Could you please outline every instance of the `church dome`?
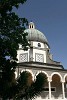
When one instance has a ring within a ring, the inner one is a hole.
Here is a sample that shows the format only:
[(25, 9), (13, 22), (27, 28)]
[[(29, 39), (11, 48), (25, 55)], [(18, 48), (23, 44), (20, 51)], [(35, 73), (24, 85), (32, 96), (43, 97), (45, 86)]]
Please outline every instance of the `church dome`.
[(33, 22), (30, 22), (29, 25), (29, 29), (27, 29), (23, 32), (27, 33), (26, 32), (28, 33), (27, 40), (30, 41), (36, 41), (48, 44), (48, 43), (47, 39), (43, 33), (36, 29), (35, 30), (35, 26)]

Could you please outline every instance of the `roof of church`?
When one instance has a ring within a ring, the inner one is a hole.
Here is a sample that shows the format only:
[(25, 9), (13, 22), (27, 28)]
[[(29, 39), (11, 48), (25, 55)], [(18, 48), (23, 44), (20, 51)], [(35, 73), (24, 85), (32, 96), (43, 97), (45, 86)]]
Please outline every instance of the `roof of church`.
[(36, 29), (34, 24), (35, 23), (31, 22), (29, 24), (29, 29), (27, 29), (23, 32), (27, 32), (28, 34), (27, 38), (29, 42), (30, 41), (36, 41), (48, 44), (48, 43), (47, 39), (43, 33)]
[(23, 62), (17, 64), (20, 66), (24, 66), (34, 68), (40, 69), (38, 68), (45, 69), (50, 69), (53, 70), (51, 69), (56, 70), (60, 71), (58, 70), (63, 71), (67, 71), (66, 69), (63, 69), (65, 68), (61, 65), (52, 64), (48, 63), (36, 62), (31, 62), (33, 61), (29, 62), (25, 62), (21, 63)]

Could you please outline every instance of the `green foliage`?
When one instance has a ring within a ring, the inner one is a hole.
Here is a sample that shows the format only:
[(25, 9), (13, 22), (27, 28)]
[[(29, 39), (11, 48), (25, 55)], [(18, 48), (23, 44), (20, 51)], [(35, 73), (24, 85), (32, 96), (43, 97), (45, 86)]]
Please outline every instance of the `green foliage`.
[(3, 13), (2, 11), (4, 11), (4, 13), (8, 11), (11, 11), (13, 6), (17, 8), (18, 8), (20, 3), (22, 4), (28, 0), (0, 0), (0, 12)]
[(30, 86), (32, 82), (32, 76), (29, 72), (25, 71), (24, 70), (21, 74), (20, 72), (20, 78), (19, 76), (18, 82), (21, 86), (22, 84), (22, 88), (24, 86)]
[(15, 14), (15, 12), (12, 12), (13, 7), (14, 7), (18, 8), (20, 4), (22, 4), (27, 0), (0, 0), (0, 72), (1, 70), (0, 75), (1, 73), (0, 80), (0, 95), (3, 99), (10, 98), (11, 96), (11, 94), (9, 90), (13, 88), (12, 87), (16, 86), (16, 82), (14, 73), (17, 65), (16, 60), (17, 62), (17, 51), (19, 47), (19, 44), (21, 44), (24, 50), (28, 50), (27, 49), (29, 45), (29, 44), (26, 38), (27, 34), (28, 33), (24, 33), (25, 28), (28, 23), (27, 19), (23, 18), (19, 18), (18, 15)]
[(20, 76), (17, 81), (17, 89), (18, 89), (16, 94), (14, 98), (15, 100), (19, 100), (17, 99), (22, 100), (24, 98), (26, 100), (30, 99), (30, 92), (29, 92), (32, 84), (33, 82), (31, 73), (30, 73), (26, 71), (22, 71), (24, 72), (20, 73)]
[(36, 81), (32, 80), (32, 76), (29, 72), (25, 71), (21, 73), (19, 79), (18, 80), (18, 84), (17, 85), (19, 90), (18, 93), (15, 94), (17, 94), (14, 99), (19, 100), (17, 99), (22, 100), (22, 99), (29, 100), (33, 100), (31, 99), (38, 97), (36, 96), (40, 95), (41, 91), (42, 92), (46, 82), (47, 82), (47, 78), (45, 74), (44, 73), (40, 73), (36, 76), (36, 80), (34, 80)]
[(31, 92), (29, 94), (31, 99), (34, 98), (35, 98), (40, 95), (43, 90), (44, 90), (45, 84), (47, 82), (47, 78), (45, 74), (41, 72), (42, 73), (39, 73), (36, 77), (35, 83), (34, 81), (30, 88), (29, 92)]
[(36, 77), (36, 79), (35, 86), (37, 90), (45, 86), (45, 85), (47, 78), (45, 74), (43, 73), (39, 73)]
[(44, 73), (39, 74), (36, 78), (36, 81), (33, 81), (32, 79), (32, 75), (28, 72), (27, 71), (20, 73), (20, 77), (17, 79), (15, 79), (15, 74), (14, 74), (17, 64), (17, 51), (19, 47), (19, 44), (21, 44), (23, 49), (26, 50), (28, 49), (29, 44), (26, 38), (27, 34), (28, 33), (24, 33), (24, 31), (26, 27), (28, 24), (28, 22), (26, 18), (19, 18), (18, 15), (15, 14), (15, 12), (12, 12), (13, 7), (16, 7), (18, 10), (19, 5), (24, 3), (25, 2), (27, 1), (25, 0), (0, 0), (0, 98), (2, 98), (2, 100), (12, 99), (11, 98), (14, 100), (18, 100), (27, 99), (25, 100), (31, 99), (40, 94), (40, 92), (41, 92), (44, 85), (44, 83), (46, 79), (46, 77), (42, 74)]

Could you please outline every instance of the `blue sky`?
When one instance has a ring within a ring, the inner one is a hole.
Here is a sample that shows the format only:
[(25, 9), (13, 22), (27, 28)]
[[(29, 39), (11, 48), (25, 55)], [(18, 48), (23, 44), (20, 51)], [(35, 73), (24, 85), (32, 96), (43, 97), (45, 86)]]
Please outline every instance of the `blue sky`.
[(28, 1), (24, 4), (19, 6), (21, 7), (18, 10), (14, 9), (15, 12), (16, 10), (16, 12), (20, 17), (24, 17), (28, 19), (29, 23), (32, 20), (35, 24), (37, 29), (44, 33), (47, 38), (48, 41), (51, 49), (51, 53), (53, 54), (53, 59), (56, 61), (62, 62), (61, 63), (64, 67), (65, 68), (67, 69), (67, 0), (26, 0)]

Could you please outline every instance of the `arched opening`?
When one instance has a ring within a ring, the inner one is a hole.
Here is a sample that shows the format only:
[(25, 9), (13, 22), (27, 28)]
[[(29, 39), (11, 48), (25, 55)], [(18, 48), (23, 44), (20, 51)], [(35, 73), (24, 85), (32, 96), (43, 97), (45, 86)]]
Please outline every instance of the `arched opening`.
[(64, 83), (65, 89), (65, 98), (67, 98), (67, 74), (65, 77), (65, 85)]
[(44, 73), (42, 74), (46, 75), (47, 79), (48, 77), (48, 76), (47, 72), (43, 71), (38, 71), (35, 75), (35, 79), (36, 81), (36, 76), (40, 74), (40, 73)]
[(18, 79), (18, 83), (19, 83), (23, 86), (30, 86), (31, 85), (33, 81), (32, 78), (32, 74), (28, 71), (22, 71), (20, 74), (19, 78)]
[(62, 87), (61, 78), (59, 74), (53, 74), (52, 77), (51, 88), (53, 88), (53, 90), (51, 90), (51, 93), (52, 97), (58, 99), (58, 98), (62, 98)]
[(42, 99), (47, 98), (48, 92), (47, 93), (48, 88), (47, 90), (48, 86), (47, 74), (43, 72), (41, 72), (36, 75), (36, 80), (35, 80), (38, 85), (36, 86), (40, 87), (38, 88), (43, 87), (43, 90), (40, 95)]
[[(20, 73), (24, 72), (28, 72), (32, 75), (32, 79), (34, 82), (34, 75), (32, 71), (28, 69), (23, 69), (23, 71), (22, 69)], [(20, 74), (19, 73), (19, 75), (20, 75)]]

